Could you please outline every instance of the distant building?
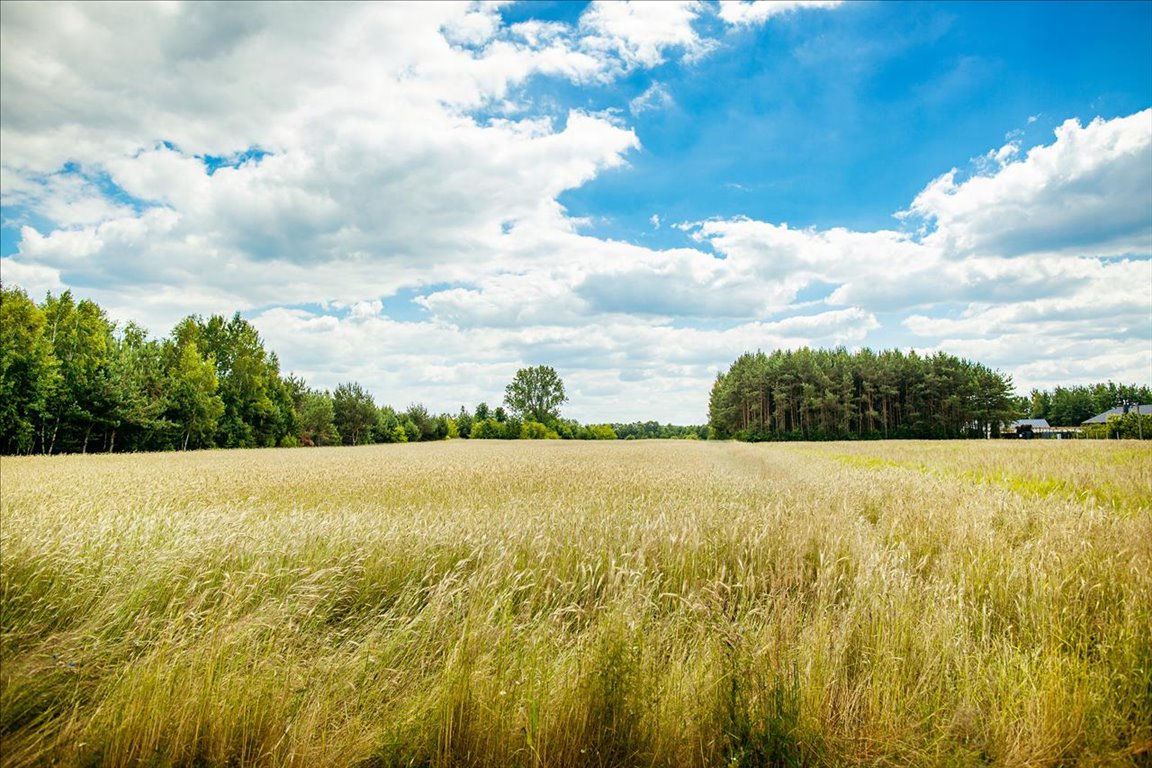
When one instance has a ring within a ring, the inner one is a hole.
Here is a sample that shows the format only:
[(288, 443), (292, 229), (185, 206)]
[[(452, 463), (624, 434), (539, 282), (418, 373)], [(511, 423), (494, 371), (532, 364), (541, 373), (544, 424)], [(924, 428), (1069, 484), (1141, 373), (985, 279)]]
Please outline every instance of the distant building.
[(1121, 416), (1134, 411), (1143, 416), (1152, 415), (1152, 404), (1143, 404), (1136, 406), (1119, 406), (1108, 410), (1082, 422), (1082, 425), (1107, 424), (1109, 418), (1115, 416)]
[(1002, 433), (1005, 437), (1014, 437), (1020, 439), (1031, 439), (1036, 436), (1038, 431), (1042, 429), (1049, 429), (1050, 426), (1046, 419), (1024, 419), (1011, 422)]
[(1051, 427), (1046, 419), (1023, 419), (1012, 422), (1002, 431), (1001, 436), (1006, 438), (1029, 439), (1066, 439), (1079, 436), (1080, 427)]

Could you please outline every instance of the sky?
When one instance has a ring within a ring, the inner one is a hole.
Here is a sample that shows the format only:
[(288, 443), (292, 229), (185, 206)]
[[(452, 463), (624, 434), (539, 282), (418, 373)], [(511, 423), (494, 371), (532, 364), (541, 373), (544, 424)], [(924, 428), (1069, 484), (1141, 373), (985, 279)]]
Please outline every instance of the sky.
[(1010, 374), (1018, 392), (1102, 381), (1152, 384), (1152, 3), (736, 2), (631, 3), (0, 3), (0, 279), (39, 298), (68, 290), (163, 338), (183, 316), (242, 313), (290, 371), (319, 389), (359, 381), (383, 405), (422, 403), (435, 413), (499, 401), (518, 367), (549, 364), (561, 375), (570, 399), (562, 415), (584, 421), (703, 423), (714, 377), (743, 352), (807, 346), (944, 351)]

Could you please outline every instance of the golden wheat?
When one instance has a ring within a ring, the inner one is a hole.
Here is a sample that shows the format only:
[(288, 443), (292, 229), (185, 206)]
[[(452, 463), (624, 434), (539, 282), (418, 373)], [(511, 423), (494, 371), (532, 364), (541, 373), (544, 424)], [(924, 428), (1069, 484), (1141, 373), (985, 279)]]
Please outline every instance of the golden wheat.
[(0, 743), (4, 765), (306, 766), (1135, 765), (1150, 758), (1152, 724), (1152, 451), (1128, 443), (888, 443), (765, 445), (683, 442), (519, 443), (456, 442), (350, 448), (4, 459), (0, 535)]

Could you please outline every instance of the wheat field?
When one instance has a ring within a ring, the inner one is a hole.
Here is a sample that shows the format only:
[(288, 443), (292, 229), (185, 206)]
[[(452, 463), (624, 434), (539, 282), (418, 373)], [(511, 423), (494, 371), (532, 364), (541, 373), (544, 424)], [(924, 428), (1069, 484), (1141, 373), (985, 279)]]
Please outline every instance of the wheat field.
[(1152, 760), (1152, 450), (1129, 442), (903, 442), (796, 444), (451, 441), (431, 444), (173, 454), (5, 458), (0, 465), (0, 761), (6, 766), (979, 766), (1148, 765)]

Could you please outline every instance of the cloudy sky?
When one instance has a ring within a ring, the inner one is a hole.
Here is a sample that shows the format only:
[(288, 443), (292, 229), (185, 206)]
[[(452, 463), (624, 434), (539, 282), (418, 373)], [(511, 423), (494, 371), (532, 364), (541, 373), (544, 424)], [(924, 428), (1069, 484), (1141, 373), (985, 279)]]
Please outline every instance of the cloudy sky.
[(321, 388), (358, 380), (383, 404), (421, 402), (436, 411), (498, 400), (517, 367), (555, 366), (569, 388), (567, 415), (583, 420), (703, 422), (713, 376), (744, 351), (808, 345), (939, 350), (981, 361), (1013, 376), (1018, 390), (1097, 381), (1152, 382), (1152, 3), (645, 2), (471, 4), (7, 3), (0, 5), (1, 278), (38, 298), (68, 289), (163, 337), (183, 315), (242, 312), (290, 370)]

